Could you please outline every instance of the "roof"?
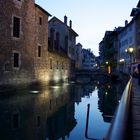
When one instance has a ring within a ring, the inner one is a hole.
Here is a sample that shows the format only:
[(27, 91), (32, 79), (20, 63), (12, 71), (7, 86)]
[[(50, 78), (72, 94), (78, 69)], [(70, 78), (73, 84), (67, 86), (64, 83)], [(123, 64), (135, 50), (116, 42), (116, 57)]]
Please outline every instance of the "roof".
[(34, 5), (47, 15), (49, 16), (53, 16), (51, 14), (47, 12), (47, 11), (37, 4)]
[(140, 7), (140, 0), (139, 1), (137, 5), (137, 7)]
[(54, 20), (56, 20), (65, 26), (71, 31), (72, 31), (75, 36), (78, 36), (78, 34), (71, 28), (59, 19), (58, 18), (54, 16), (55, 17), (52, 17), (49, 21), (49, 23)]
[(140, 13), (140, 8), (133, 8), (130, 15), (131, 16), (133, 17)]

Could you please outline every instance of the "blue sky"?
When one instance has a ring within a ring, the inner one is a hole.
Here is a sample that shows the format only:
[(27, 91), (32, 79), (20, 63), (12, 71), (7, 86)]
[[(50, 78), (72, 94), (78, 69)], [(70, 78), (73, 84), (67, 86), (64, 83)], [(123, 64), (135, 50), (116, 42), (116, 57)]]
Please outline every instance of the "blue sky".
[[(80, 42), (83, 46), (83, 48), (90, 48), (97, 57), (98, 53), (98, 49), (99, 43), (102, 39), (106, 30), (112, 30), (116, 27), (120, 26), (124, 26), (125, 20), (126, 20), (130, 21), (131, 19), (130, 15), (132, 8), (135, 8), (138, 2), (138, 0), (35, 0), (37, 4), (38, 4), (51, 14), (52, 16), (56, 16), (58, 18), (63, 21), (64, 17), (65, 14), (68, 18), (68, 24), (70, 19), (71, 21), (72, 19), (72, 27), (79, 35), (79, 37), (77, 37), (77, 43), (79, 43)], [(51, 18), (52, 17), (48, 18), (51, 19)]]

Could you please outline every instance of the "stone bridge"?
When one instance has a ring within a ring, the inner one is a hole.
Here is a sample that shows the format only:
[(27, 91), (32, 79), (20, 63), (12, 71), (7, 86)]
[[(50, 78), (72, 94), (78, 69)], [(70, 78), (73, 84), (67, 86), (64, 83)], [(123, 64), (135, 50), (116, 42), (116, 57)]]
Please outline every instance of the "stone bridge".
[(87, 70), (77, 70), (79, 71), (75, 71), (75, 78), (74, 76), (75, 81), (80, 82), (88, 83), (89, 82), (93, 80), (94, 80), (97, 75), (102, 75), (98, 72)]
[(112, 74), (110, 74), (99, 72), (87, 70), (77, 70), (79, 71), (75, 71), (75, 75), (74, 79), (76, 82), (83, 83), (87, 83), (100, 78), (100, 76), (102, 80), (113, 80), (113, 78), (117, 79), (118, 75), (116, 78), (116, 75)]

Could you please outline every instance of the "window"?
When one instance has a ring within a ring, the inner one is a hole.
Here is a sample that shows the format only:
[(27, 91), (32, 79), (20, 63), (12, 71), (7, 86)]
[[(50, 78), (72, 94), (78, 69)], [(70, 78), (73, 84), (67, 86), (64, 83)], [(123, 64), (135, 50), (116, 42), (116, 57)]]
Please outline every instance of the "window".
[(65, 36), (65, 43), (64, 41), (66, 52), (68, 49), (68, 36)]
[(56, 64), (57, 66), (57, 70), (58, 68), (59, 62), (57, 60)]
[(52, 59), (50, 59), (50, 69), (52, 69)]
[(41, 57), (41, 46), (38, 46), (38, 57)]
[(16, 68), (20, 67), (19, 66), (19, 53), (14, 53), (14, 61), (13, 66)]
[(20, 36), (20, 18), (16, 17), (13, 17), (13, 37), (15, 37), (19, 38)]
[(57, 31), (56, 36), (56, 44), (55, 49), (58, 50), (59, 50), (60, 39), (60, 35)]
[(73, 33), (69, 32), (69, 38), (71, 42), (72, 40), (72, 34)]
[(42, 17), (39, 17), (39, 24), (42, 25)]
[(52, 51), (54, 47), (54, 35), (55, 31), (52, 27), (50, 30), (50, 44)]

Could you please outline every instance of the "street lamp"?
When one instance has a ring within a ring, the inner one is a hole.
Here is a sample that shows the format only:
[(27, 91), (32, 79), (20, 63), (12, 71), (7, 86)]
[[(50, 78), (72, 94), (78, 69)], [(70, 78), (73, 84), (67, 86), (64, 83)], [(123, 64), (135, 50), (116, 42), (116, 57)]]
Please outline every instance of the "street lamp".
[(120, 65), (119, 68), (121, 71), (124, 71), (124, 67), (125, 59), (120, 59), (119, 62)]
[(130, 60), (129, 64), (128, 68), (129, 66), (128, 71), (131, 72), (131, 64), (133, 61), (132, 54), (133, 56), (134, 48), (130, 47), (128, 48), (124, 51), (130, 55)]
[(107, 66), (108, 65), (108, 61), (106, 61)]
[(134, 48), (130, 47), (126, 49), (125, 48), (125, 52), (129, 54), (130, 56), (130, 65), (133, 61), (132, 60), (132, 55), (134, 51)]
[(111, 72), (111, 68), (108, 61), (105, 62), (107, 66), (107, 71), (109, 75)]

